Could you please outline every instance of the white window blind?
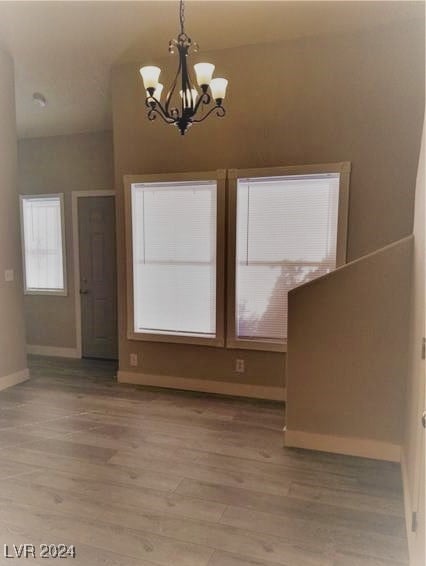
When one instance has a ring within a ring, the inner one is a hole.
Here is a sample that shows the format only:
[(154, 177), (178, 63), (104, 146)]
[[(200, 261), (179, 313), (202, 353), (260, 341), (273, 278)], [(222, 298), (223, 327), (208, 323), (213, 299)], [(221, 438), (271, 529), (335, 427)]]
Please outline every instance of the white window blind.
[(21, 213), (24, 255), (25, 285), (26, 291), (57, 292), (65, 292), (64, 262), (63, 219), (62, 199), (61, 195), (29, 197), (21, 197)]
[(131, 185), (133, 255), (134, 331), (140, 333), (163, 334), (212, 338), (216, 337), (216, 230), (217, 190), (216, 181), (191, 181), (171, 183), (139, 183)]
[(287, 335), (287, 297), (289, 290), (330, 271), (336, 266), (336, 251), (339, 187), (340, 174), (321, 174), (265, 178), (239, 179), (237, 188), (236, 295), (236, 333), (238, 339), (265, 340), (275, 342), (284, 342)]

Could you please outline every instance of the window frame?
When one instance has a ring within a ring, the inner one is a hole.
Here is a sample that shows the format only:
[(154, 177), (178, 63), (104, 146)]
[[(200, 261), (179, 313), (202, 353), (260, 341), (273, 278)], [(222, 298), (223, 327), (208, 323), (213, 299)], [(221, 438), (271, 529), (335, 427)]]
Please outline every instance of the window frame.
[(270, 340), (239, 338), (236, 333), (236, 239), (237, 217), (237, 195), (238, 179), (273, 177), (329, 173), (339, 173), (339, 193), (336, 256), (336, 268), (346, 263), (347, 245), (347, 234), (349, 199), (349, 183), (351, 166), (350, 162), (338, 162), (334, 163), (300, 165), (266, 168), (228, 169), (228, 238), (227, 287), (227, 329), (226, 348), (243, 349), (279, 352), (287, 352), (287, 340), (281, 343)]
[[(212, 171), (139, 175), (124, 175), (125, 234), (126, 258), (126, 279), (127, 339), (138, 341), (175, 343), (221, 347), (225, 347), (225, 239), (226, 199), (226, 169)], [(132, 184), (141, 183), (169, 182), (171, 183), (184, 181), (216, 181), (217, 190), (216, 195), (217, 199), (216, 222), (216, 336), (212, 338), (197, 336), (183, 336), (172, 334), (140, 333), (134, 331), (134, 289), (133, 266), (133, 228), (132, 224), (131, 191)]]
[[(23, 274), (24, 295), (62, 296), (63, 297), (68, 296), (67, 267), (66, 242), (65, 217), (64, 193), (45, 193), (41, 194), (33, 194), (19, 195), (20, 207), (21, 251), (22, 249)], [(24, 205), (24, 201), (29, 200), (51, 199), (52, 198), (58, 198), (60, 203), (61, 234), (62, 246), (62, 258), (63, 280), (64, 285), (63, 289), (41, 289), (27, 287), (26, 252), (25, 249), (25, 244), (24, 215), (23, 211)]]

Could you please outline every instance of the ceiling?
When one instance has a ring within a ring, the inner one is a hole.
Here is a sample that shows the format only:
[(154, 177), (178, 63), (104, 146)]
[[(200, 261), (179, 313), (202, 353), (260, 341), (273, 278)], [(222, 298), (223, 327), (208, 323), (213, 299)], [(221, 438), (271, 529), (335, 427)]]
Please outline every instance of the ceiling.
[[(115, 62), (135, 60), (144, 63), (167, 55), (167, 41), (177, 34), (178, 1), (90, 1), (84, 2), (67, 0), (52, 2), (0, 1), (0, 45), (11, 53), (15, 61), (16, 93), (18, 133), (20, 137), (35, 137), (111, 129), (111, 117), (109, 80), (111, 67)], [(409, 19), (424, 18), (424, 3), (407, 1), (367, 1), (273, 1), (195, 0), (186, 2), (186, 26), (189, 33), (200, 45), (202, 50), (275, 41), (322, 34), (343, 33)], [(32, 100), (33, 92), (42, 92), (48, 102), (45, 108), (38, 107)]]

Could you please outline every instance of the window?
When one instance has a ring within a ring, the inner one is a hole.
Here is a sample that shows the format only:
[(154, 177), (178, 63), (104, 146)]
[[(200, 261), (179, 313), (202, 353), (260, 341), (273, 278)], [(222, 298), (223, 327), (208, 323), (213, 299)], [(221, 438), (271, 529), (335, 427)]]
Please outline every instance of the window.
[(53, 195), (20, 196), (21, 210), (21, 222), (24, 270), (25, 294), (47, 294), (66, 295), (65, 255), (63, 194), (51, 194)]
[(203, 174), (156, 177), (126, 177), (127, 218), (131, 218), (131, 225), (127, 235), (127, 242), (131, 252), (130, 272), (128, 276), (129, 290), (129, 338), (162, 341), (187, 342), (199, 344), (223, 345), (223, 272), (224, 192), (225, 172)]
[(231, 207), (231, 240), (233, 244), (229, 267), (230, 309), (228, 316), (228, 346), (236, 347), (284, 351), (287, 335), (287, 302), (288, 292), (295, 287), (327, 273), (345, 260), (346, 232), (348, 163), (326, 166), (293, 167), (284, 169), (266, 170), (233, 171), (230, 175)]

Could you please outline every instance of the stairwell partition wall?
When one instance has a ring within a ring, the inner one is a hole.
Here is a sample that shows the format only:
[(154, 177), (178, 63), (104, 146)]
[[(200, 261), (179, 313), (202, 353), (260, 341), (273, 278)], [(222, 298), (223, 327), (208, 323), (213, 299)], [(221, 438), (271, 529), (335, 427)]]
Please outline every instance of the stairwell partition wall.
[(125, 194), (127, 276), (127, 339), (205, 345), (282, 352), (286, 351), (287, 293), (291, 288), (325, 273), (345, 262), (350, 163), (339, 163), (271, 168), (154, 175), (124, 176)]

